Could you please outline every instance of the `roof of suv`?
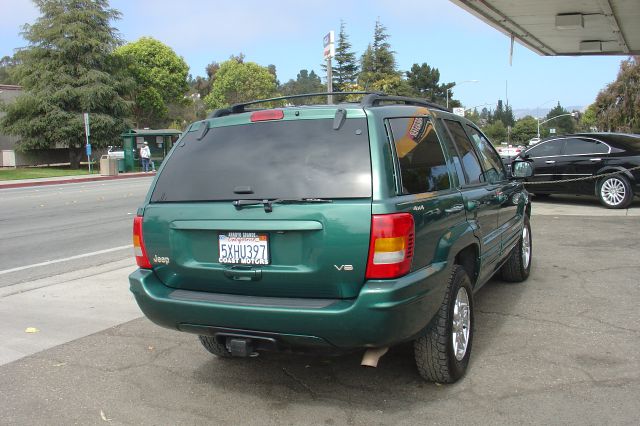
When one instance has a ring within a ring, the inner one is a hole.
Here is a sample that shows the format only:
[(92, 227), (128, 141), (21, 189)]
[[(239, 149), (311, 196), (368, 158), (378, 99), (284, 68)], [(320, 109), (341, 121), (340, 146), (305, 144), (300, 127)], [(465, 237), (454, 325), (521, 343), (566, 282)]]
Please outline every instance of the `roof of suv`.
[(215, 118), (257, 110), (262, 108), (247, 108), (248, 106), (304, 98), (332, 95), (340, 96), (349, 95), (364, 95), (360, 102), (350, 102), (331, 105), (327, 104), (305, 105), (294, 105), (298, 107), (320, 108), (333, 107), (337, 108), (344, 107), (357, 107), (364, 108), (380, 106), (398, 105), (421, 106), (448, 112), (452, 111), (440, 105), (427, 101), (423, 99), (399, 96), (393, 96), (378, 92), (331, 92), (329, 93), (314, 93), (285, 96), (281, 97), (257, 100), (243, 103), (239, 103), (226, 108), (214, 110), (207, 118)]

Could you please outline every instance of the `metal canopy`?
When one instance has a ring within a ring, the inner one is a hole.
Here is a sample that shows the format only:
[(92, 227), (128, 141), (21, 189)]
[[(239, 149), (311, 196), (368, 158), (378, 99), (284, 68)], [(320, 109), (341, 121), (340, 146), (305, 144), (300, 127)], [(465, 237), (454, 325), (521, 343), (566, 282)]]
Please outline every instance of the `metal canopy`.
[(477, 17), (540, 55), (550, 56), (569, 55), (640, 55), (640, 0), (473, 0), (450, 0), (454, 3)]

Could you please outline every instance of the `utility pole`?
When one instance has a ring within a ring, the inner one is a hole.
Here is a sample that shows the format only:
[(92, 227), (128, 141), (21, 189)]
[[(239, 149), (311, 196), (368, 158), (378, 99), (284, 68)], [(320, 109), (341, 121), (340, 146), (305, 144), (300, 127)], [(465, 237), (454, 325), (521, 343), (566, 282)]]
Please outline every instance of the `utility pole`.
[(89, 114), (88, 112), (84, 112), (83, 117), (85, 130), (86, 146), (85, 144), (86, 153), (88, 161), (88, 169), (90, 175), (91, 173), (91, 160), (92, 148), (90, 142), (90, 133)]
[[(332, 77), (332, 63), (331, 59), (335, 56), (334, 31), (332, 30), (323, 37), (324, 53), (324, 57), (327, 62), (327, 89), (328, 93), (333, 92)], [(333, 95), (327, 95), (328, 104), (333, 104)]]
[[(333, 91), (332, 78), (332, 64), (331, 57), (330, 55), (327, 59), (327, 89), (328, 93), (332, 93)], [(328, 95), (328, 102), (329, 104), (333, 104), (333, 95), (329, 94), (331, 95)]]

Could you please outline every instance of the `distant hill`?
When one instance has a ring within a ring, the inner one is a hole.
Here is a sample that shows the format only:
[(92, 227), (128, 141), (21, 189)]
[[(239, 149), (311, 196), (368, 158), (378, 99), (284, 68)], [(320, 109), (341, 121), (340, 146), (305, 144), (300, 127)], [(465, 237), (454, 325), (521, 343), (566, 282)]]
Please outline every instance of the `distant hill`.
[[(517, 119), (530, 115), (534, 117), (544, 117), (550, 112), (551, 108), (544, 107), (546, 108), (531, 108), (513, 109), (514, 117)], [(570, 112), (575, 110), (582, 111), (587, 108), (584, 106), (564, 106), (564, 108)]]

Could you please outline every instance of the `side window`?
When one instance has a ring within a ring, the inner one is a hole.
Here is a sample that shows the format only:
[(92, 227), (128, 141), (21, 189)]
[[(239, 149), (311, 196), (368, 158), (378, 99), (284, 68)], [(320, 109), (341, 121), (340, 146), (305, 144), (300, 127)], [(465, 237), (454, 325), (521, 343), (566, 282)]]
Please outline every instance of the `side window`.
[(463, 167), (467, 180), (467, 184), (477, 184), (485, 181), (485, 180), (480, 163), (468, 138), (462, 126), (459, 122), (451, 120), (443, 120), (449, 130), (462, 162)]
[(388, 120), (391, 130), (394, 144), (400, 166), (403, 194), (413, 194), (450, 189), (450, 180), (445, 158), (432, 122), (428, 119), (423, 117), (414, 117), (412, 118), (396, 118)]
[(529, 156), (534, 158), (560, 155), (562, 152), (562, 148), (565, 141), (564, 139), (555, 139), (547, 142), (543, 142), (537, 145), (530, 149), (526, 152)]
[(589, 139), (569, 138), (566, 142), (564, 154), (568, 155), (591, 154), (606, 154), (609, 150), (607, 146), (601, 142)]
[(491, 183), (498, 182), (506, 179), (506, 175), (503, 164), (499, 156), (495, 151), (488, 139), (476, 129), (468, 125), (466, 125), (472, 140), (479, 154), (485, 173), (486, 180)]

